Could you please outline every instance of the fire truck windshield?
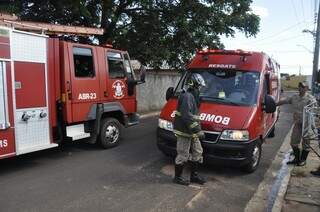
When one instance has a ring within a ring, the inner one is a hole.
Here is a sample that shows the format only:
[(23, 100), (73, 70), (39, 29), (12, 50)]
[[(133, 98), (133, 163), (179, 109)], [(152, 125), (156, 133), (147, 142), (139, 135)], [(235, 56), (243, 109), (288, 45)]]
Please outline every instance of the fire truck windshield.
[(187, 80), (191, 73), (197, 73), (201, 74), (206, 82), (206, 87), (201, 88), (200, 93), (201, 100), (204, 101), (216, 102), (222, 104), (240, 105), (249, 106), (257, 104), (257, 96), (259, 89), (260, 76), (259, 72), (244, 71), (228, 69), (193, 69), (186, 74), (183, 79), (178, 85), (176, 91), (176, 95), (180, 93), (183, 88), (186, 88), (186, 84)]

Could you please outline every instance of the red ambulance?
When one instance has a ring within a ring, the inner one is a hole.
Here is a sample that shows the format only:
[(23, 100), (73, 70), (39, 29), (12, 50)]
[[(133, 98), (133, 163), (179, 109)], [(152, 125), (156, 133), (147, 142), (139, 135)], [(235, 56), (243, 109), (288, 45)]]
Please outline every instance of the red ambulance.
[(166, 94), (167, 102), (161, 111), (157, 133), (157, 146), (164, 154), (172, 156), (176, 154), (176, 138), (172, 131), (173, 127), (172, 123), (177, 105), (177, 99), (191, 73), (198, 73), (202, 75), (206, 82), (207, 86), (202, 88), (200, 96), (201, 100), (200, 111), (201, 127), (205, 134), (205, 139), (201, 141), (204, 149), (204, 160), (210, 163), (220, 163), (235, 164), (248, 172), (252, 172), (256, 170), (260, 161), (263, 143), (266, 138), (274, 136), (275, 126), (279, 112), (276, 108), (275, 102), (280, 99), (280, 83), (279, 70), (280, 66), (272, 59), (264, 53), (260, 52), (248, 52), (240, 50), (206, 50), (204, 51), (199, 51), (189, 65), (187, 70), (182, 76), (177, 86), (169, 88)]
[[(119, 142), (122, 126), (128, 127), (138, 123), (136, 92), (135, 86), (145, 80), (143, 74), (141, 80), (136, 80), (131, 66), (128, 52), (119, 50), (104, 46), (88, 45), (64, 41), (57, 38), (50, 37), (42, 33), (35, 33), (17, 30), (10, 27), (0, 27), (0, 158), (4, 158), (54, 147), (66, 139), (77, 140), (85, 138), (91, 143), (99, 143), (105, 148), (116, 146)], [(30, 28), (42, 30), (38, 25)], [(60, 27), (63, 31), (69, 27)], [(31, 25), (23, 25), (27, 27)]]

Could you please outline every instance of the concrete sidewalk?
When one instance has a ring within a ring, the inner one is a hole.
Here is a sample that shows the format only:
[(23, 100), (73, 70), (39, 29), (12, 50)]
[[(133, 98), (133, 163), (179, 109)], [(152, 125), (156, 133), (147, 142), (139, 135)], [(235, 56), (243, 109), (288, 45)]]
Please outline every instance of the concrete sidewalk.
[[(316, 170), (320, 164), (320, 159), (315, 153), (311, 151), (307, 161), (307, 165), (302, 167), (296, 166), (291, 169), (291, 176), (288, 185), (287, 190), (282, 203), (282, 212), (320, 212), (320, 178), (312, 176), (310, 173), (311, 170)], [(316, 144), (316, 141), (312, 141), (312, 145), (315, 150), (319, 150)]]

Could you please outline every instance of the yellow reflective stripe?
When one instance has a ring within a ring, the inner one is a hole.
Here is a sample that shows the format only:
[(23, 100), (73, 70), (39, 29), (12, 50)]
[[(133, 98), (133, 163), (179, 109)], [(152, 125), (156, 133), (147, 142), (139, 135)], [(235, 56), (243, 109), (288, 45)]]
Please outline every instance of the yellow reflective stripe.
[(198, 122), (194, 122), (189, 126), (191, 129), (196, 127), (199, 126)]
[(196, 139), (200, 137), (196, 134), (192, 134), (192, 138)]
[(198, 121), (200, 121), (200, 116), (194, 115), (193, 114), (193, 118)]
[(192, 137), (194, 136), (189, 134), (176, 130), (172, 131), (174, 132), (174, 134), (179, 136), (186, 137)]

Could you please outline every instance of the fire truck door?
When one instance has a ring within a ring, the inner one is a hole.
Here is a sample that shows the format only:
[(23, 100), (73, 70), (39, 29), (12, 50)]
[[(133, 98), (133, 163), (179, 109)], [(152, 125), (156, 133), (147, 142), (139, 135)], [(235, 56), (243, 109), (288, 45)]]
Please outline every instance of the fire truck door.
[(128, 80), (134, 80), (132, 69), (130, 65), (129, 58), (127, 54), (123, 54), (114, 50), (108, 50), (107, 53), (107, 63), (109, 80), (107, 80), (108, 85), (107, 85), (110, 95), (111, 101), (119, 101), (125, 109), (127, 113), (131, 113), (136, 112), (136, 102), (134, 88), (132, 93), (129, 93)]
[(48, 102), (47, 68), (47, 37), (40, 35), (15, 31), (13, 31), (11, 44), (12, 54), (13, 74), (14, 83), (13, 87), (14, 99), (15, 135), (17, 154), (22, 154), (52, 147), (58, 145), (51, 143), (50, 132)]
[(71, 99), (72, 107), (72, 122), (79, 122), (87, 120), (87, 117), (92, 105), (99, 101), (100, 97), (99, 80), (99, 75), (97, 71), (96, 72), (98, 66), (97, 64), (96, 49), (85, 45), (81, 46), (75, 44), (72, 48), (72, 53), (73, 57), (71, 61), (73, 61), (73, 66), (71, 66), (71, 85), (72, 95)]

